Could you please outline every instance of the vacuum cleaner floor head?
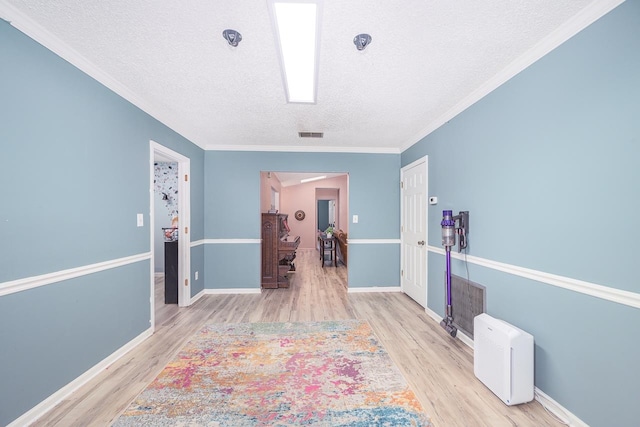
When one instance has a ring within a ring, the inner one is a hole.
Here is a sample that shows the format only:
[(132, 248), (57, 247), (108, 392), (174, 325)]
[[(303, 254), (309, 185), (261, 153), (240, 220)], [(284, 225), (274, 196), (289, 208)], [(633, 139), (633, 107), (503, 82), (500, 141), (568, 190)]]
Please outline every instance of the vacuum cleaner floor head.
[(453, 320), (450, 318), (445, 318), (447, 319), (443, 319), (440, 323), (440, 325), (450, 336), (455, 338), (457, 334), (457, 329), (453, 324)]

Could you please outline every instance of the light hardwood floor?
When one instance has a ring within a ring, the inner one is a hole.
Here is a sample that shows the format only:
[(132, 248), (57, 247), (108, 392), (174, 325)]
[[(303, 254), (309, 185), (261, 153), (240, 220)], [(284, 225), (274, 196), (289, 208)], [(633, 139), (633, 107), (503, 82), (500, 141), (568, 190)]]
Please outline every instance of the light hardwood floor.
[(58, 405), (33, 425), (40, 426), (108, 426), (163, 368), (190, 337), (206, 322), (286, 322), (349, 319), (366, 319), (412, 387), (436, 427), (462, 426), (560, 426), (537, 401), (508, 408), (473, 375), (473, 351), (459, 340), (450, 338), (424, 311), (417, 303), (401, 293), (347, 293), (347, 267), (321, 267), (317, 250), (299, 250), (296, 262), (297, 272), (292, 275), (290, 289), (265, 290), (260, 294), (224, 295), (205, 295), (190, 307), (179, 309), (174, 305), (163, 305), (162, 279), (156, 282), (156, 333)]

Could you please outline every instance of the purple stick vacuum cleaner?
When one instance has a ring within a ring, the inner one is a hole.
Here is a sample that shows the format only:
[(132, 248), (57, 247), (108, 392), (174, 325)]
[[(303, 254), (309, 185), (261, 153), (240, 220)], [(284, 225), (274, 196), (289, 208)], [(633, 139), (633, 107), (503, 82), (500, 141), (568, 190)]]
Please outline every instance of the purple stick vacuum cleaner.
[[(469, 215), (468, 211), (460, 212), (459, 215), (453, 216), (451, 210), (443, 210), (443, 218), (441, 222), (442, 230), (442, 243), (445, 248), (446, 256), (446, 317), (439, 323), (447, 332), (451, 337), (455, 337), (457, 333), (457, 329), (453, 323), (453, 313), (451, 293), (451, 247), (456, 245), (456, 234), (460, 234), (459, 245), (459, 251), (467, 247), (467, 241), (466, 237), (468, 232)], [(460, 221), (460, 227), (456, 230), (456, 221)]]

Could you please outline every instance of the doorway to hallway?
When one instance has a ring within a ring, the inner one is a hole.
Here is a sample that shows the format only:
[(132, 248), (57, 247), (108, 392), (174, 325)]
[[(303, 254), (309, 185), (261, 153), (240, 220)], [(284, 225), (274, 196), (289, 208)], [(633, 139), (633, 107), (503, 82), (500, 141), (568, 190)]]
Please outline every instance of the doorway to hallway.
[[(349, 178), (348, 173), (262, 171), (260, 175), (261, 189), (260, 215), (277, 210), (279, 214), (288, 215), (289, 236), (300, 236), (299, 250), (315, 250), (317, 263), (321, 266), (319, 241), (318, 236), (330, 227), (332, 231), (336, 233), (340, 231), (344, 243), (337, 252), (338, 264), (346, 269), (348, 265), (348, 248), (347, 241), (349, 224), (348, 220)], [(278, 208), (273, 205), (274, 194), (278, 194)]]
[[(156, 298), (154, 298), (156, 286), (156, 265), (164, 265), (164, 241), (175, 241), (176, 260), (175, 273), (175, 282), (178, 307), (184, 307), (191, 304), (190, 253), (190, 159), (154, 141), (150, 141), (150, 245), (152, 253), (151, 272), (151, 324), (155, 326), (155, 312)], [(177, 177), (164, 185), (156, 180), (156, 166), (160, 163), (167, 164), (165, 173), (177, 167)], [(158, 196), (161, 201), (161, 206), (165, 207), (171, 217), (167, 227), (167, 223), (162, 224), (157, 215), (156, 202)]]

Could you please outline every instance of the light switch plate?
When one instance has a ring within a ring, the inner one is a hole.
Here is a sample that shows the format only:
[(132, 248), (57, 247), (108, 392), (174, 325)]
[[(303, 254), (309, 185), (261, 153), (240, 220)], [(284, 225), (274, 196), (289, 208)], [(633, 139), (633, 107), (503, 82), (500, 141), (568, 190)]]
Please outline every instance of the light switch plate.
[(137, 216), (137, 226), (139, 227), (143, 227), (144, 225), (144, 217), (142, 213), (138, 213)]
[(358, 223), (359, 217), (358, 219), (358, 215), (353, 215), (353, 221), (351, 222), (356, 223)]

